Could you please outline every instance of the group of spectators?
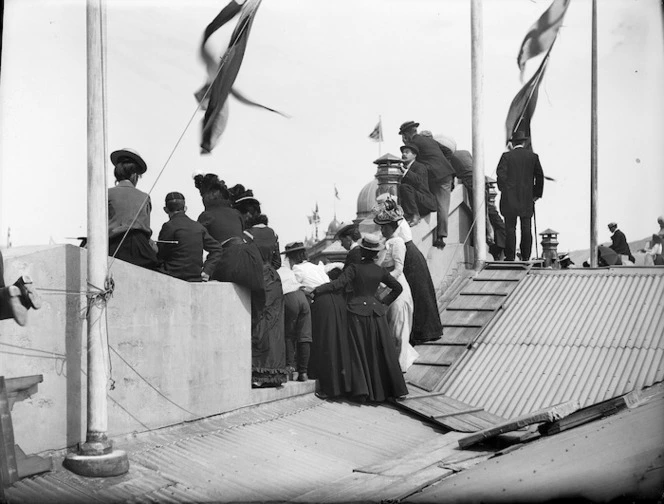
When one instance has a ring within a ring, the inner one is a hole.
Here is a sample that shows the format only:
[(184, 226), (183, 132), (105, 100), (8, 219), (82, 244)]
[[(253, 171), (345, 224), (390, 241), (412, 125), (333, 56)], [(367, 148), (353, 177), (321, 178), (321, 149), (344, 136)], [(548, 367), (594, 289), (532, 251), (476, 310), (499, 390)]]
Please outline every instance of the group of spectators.
[[(408, 223), (413, 226), (419, 222), (421, 217), (437, 211), (437, 223), (433, 246), (443, 249), (448, 233), (448, 220), (451, 192), (455, 176), (467, 190), (471, 208), (474, 204), (473, 156), (466, 150), (456, 150), (456, 146), (444, 144), (434, 139), (429, 131), (418, 132), (419, 122), (407, 121), (400, 126), (399, 132), (403, 141), (401, 148), (403, 162), (403, 175), (399, 189), (399, 198)], [(508, 151), (502, 155), (497, 170), (497, 180), (485, 177), (485, 201), (486, 241), (495, 260), (513, 261), (518, 257), (524, 261), (529, 260), (532, 248), (531, 220), (534, 214), (534, 202), (542, 196), (544, 177), (539, 157), (526, 146), (528, 138), (522, 131), (517, 131), (508, 145)], [(521, 239), (518, 254), (516, 244), (516, 220), (520, 221)], [(500, 214), (495, 206), (496, 183), (501, 192)]]
[(214, 174), (196, 175), (193, 182), (199, 190), (205, 208), (196, 221), (187, 216), (184, 195), (172, 191), (166, 196), (164, 210), (169, 216), (154, 244), (150, 239), (151, 198), (135, 186), (148, 167), (138, 153), (130, 149), (122, 149), (111, 154), (117, 184), (109, 190), (109, 253), (122, 260), (192, 282), (213, 280), (238, 283), (251, 291), (252, 383), (254, 387), (278, 386), (290, 379), (305, 381), (311, 377), (319, 379), (319, 395), (327, 397), (346, 396), (358, 401), (379, 401), (407, 394), (403, 374), (418, 356), (412, 345), (439, 339), (443, 333), (427, 262), (414, 244), (400, 206), (386, 196), (374, 210), (386, 244), (374, 235), (361, 235), (355, 224), (344, 226), (337, 236), (349, 251), (345, 263), (313, 264), (308, 261), (303, 242), (289, 243), (281, 252), (278, 238), (252, 191), (241, 185), (229, 187)]

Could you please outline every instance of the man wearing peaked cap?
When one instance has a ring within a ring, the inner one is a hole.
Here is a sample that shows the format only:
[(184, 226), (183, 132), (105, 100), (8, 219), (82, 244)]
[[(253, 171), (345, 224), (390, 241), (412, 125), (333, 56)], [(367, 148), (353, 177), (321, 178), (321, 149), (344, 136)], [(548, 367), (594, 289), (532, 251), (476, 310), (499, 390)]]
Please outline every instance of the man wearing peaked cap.
[(418, 150), (417, 161), (423, 164), (427, 169), (429, 191), (435, 197), (437, 217), (436, 235), (432, 244), (439, 248), (443, 248), (448, 234), (448, 218), (451, 195), (452, 185), (455, 172), (450, 160), (453, 152), (433, 139), (419, 134), (417, 129), (419, 123), (412, 121), (406, 121), (400, 127), (399, 132), (402, 137), (404, 144), (413, 144)]
[[(158, 246), (158, 256), (162, 263), (161, 269), (165, 273), (176, 278), (191, 282), (208, 281), (221, 258), (222, 248), (220, 244), (212, 238), (203, 225), (189, 218), (186, 214), (185, 198), (180, 192), (171, 192), (166, 195), (164, 210), (169, 215), (169, 221), (163, 225), (159, 235)], [(203, 261), (203, 250), (209, 253), (204, 263)]]

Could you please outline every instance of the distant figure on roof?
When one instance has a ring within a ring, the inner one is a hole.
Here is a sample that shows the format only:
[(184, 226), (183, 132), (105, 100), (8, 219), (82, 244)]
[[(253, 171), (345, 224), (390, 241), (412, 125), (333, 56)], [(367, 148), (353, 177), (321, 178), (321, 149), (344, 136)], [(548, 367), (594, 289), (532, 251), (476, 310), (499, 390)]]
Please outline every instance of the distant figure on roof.
[(230, 197), (229, 192), (224, 181), (219, 179), (217, 175), (213, 174), (196, 174), (194, 177), (194, 185), (199, 190), (205, 209), (198, 217), (198, 221), (206, 228), (212, 237), (220, 243), (232, 237), (241, 237), (244, 229), (244, 221), (239, 211), (231, 207)]
[(625, 264), (626, 260), (630, 261), (633, 265), (635, 263), (635, 259), (631, 252), (630, 248), (625, 235), (618, 227), (617, 223), (611, 222), (607, 225), (611, 233), (611, 242), (610, 248), (622, 256), (622, 263)]
[(660, 228), (657, 234), (661, 237), (664, 238), (664, 216), (659, 216), (657, 220), (660, 227)]
[(531, 258), (532, 243), (531, 220), (533, 216), (535, 202), (543, 196), (544, 175), (538, 155), (530, 150), (523, 148), (528, 138), (523, 131), (517, 131), (511, 139), (513, 149), (502, 154), (497, 169), (497, 183), (501, 193), (500, 210), (505, 219), (506, 234), (505, 261), (514, 261), (516, 256), (516, 230), (517, 218), (520, 222), (520, 252), (521, 260), (527, 261)]
[(428, 174), (426, 166), (416, 160), (419, 150), (414, 144), (408, 144), (400, 147), (402, 153), (403, 165), (403, 172), (401, 181), (398, 189), (399, 199), (404, 212), (404, 216), (410, 226), (414, 226), (418, 224), (421, 218), (436, 210), (436, 199), (430, 191), (428, 181)]
[[(158, 248), (158, 257), (162, 262), (161, 269), (169, 275), (190, 282), (208, 281), (214, 272), (217, 265), (221, 258), (222, 250), (221, 245), (212, 237), (201, 223), (192, 220), (186, 214), (185, 196), (178, 192), (171, 192), (166, 195), (164, 211), (169, 215), (169, 221), (163, 225), (159, 235)], [(203, 263), (203, 251), (208, 251), (208, 256)]]
[(419, 151), (417, 160), (427, 167), (428, 175), (429, 189), (436, 199), (437, 223), (433, 245), (438, 248), (445, 248), (445, 239), (448, 235), (448, 217), (454, 173), (454, 169), (446, 156), (451, 156), (451, 151), (433, 139), (418, 134), (419, 123), (412, 121), (406, 121), (400, 127), (399, 132), (404, 144), (411, 144), (416, 146)]
[(114, 166), (114, 175), (116, 179), (115, 187), (108, 189), (108, 221), (109, 255), (130, 263), (150, 269), (156, 269), (159, 265), (156, 245), (150, 239), (152, 232), (150, 225), (151, 202), (150, 196), (136, 188), (137, 182), (146, 171), (147, 166), (144, 160), (136, 151), (127, 148), (111, 152), (110, 159)]

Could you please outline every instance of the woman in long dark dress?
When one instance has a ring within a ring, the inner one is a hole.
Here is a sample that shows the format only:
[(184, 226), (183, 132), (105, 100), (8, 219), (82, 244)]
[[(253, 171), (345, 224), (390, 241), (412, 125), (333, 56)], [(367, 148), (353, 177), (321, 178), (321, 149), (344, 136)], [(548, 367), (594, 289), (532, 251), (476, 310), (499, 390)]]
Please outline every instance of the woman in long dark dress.
[[(401, 284), (385, 270), (374, 263), (378, 252), (383, 247), (376, 236), (365, 236), (360, 245), (362, 249), (362, 263), (349, 265), (338, 279), (314, 289), (314, 305), (323, 294), (335, 291), (343, 291), (348, 285), (352, 286), (352, 294), (347, 303), (348, 341), (350, 357), (350, 390), (347, 395), (360, 402), (366, 401), (379, 402), (406, 395), (408, 391), (399, 365), (398, 356), (386, 318), (387, 308), (402, 291)], [(392, 290), (381, 302), (374, 297), (381, 281)]]
[(266, 215), (260, 214), (248, 219), (247, 224), (250, 229), (245, 230), (245, 241), (255, 244), (260, 252), (263, 260), (263, 267), (264, 290), (262, 298), (252, 293), (252, 387), (279, 386), (288, 380), (288, 370), (286, 366), (286, 355), (284, 313), (284, 299), (281, 281), (276, 269), (281, 266), (281, 258), (279, 252), (278, 238), (273, 230), (267, 226), (268, 221)]

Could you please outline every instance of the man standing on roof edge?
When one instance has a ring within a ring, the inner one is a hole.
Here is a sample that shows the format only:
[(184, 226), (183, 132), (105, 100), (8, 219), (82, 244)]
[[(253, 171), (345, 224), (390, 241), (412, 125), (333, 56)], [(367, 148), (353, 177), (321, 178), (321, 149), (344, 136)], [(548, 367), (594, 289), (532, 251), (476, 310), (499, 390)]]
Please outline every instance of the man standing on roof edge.
[(432, 245), (443, 249), (448, 233), (448, 218), (452, 186), (455, 171), (447, 157), (452, 155), (451, 151), (437, 142), (432, 138), (425, 137), (419, 134), (417, 129), (420, 123), (412, 121), (407, 121), (400, 126), (399, 133), (402, 137), (404, 144), (411, 144), (416, 146), (419, 151), (417, 160), (426, 166), (428, 171), (429, 188), (436, 200), (437, 221), (436, 234)]
[(533, 216), (535, 201), (542, 197), (543, 191), (544, 176), (538, 155), (530, 150), (524, 148), (524, 144), (529, 139), (523, 131), (516, 131), (511, 140), (513, 149), (502, 154), (497, 169), (497, 183), (501, 193), (500, 210), (505, 219), (506, 242), (505, 247), (505, 261), (514, 261), (516, 253), (516, 229), (517, 217), (520, 221), (521, 240), (520, 244), (521, 260), (529, 261), (532, 248), (531, 220)]

